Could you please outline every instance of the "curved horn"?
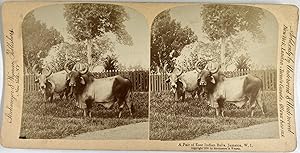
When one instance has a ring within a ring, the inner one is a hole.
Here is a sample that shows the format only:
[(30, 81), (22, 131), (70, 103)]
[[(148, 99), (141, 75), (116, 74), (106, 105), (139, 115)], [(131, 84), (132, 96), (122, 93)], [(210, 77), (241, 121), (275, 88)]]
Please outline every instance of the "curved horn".
[(86, 74), (87, 73), (89, 68), (88, 69), (88, 64), (82, 64), (84, 65), (84, 69), (79, 71), (81, 74)]
[(206, 62), (212, 61), (216, 58), (212, 58), (205, 61), (208, 61)]
[(52, 70), (48, 67), (47, 68), (47, 74), (46, 72), (45, 76), (48, 77), (52, 74)]
[(217, 73), (219, 71), (220, 67), (219, 63), (217, 67), (218, 68), (216, 68), (212, 71), (210, 72), (213, 74)]
[(39, 73), (37, 69), (39, 65), (37, 64), (35, 64), (32, 70), (33, 72), (36, 76), (40, 75), (40, 71)]
[(202, 71), (198, 66), (198, 65), (201, 61), (202, 60), (198, 60), (195, 64), (195, 66), (194, 66), (197, 72), (200, 73)]
[(170, 72), (167, 71), (167, 68), (168, 64), (165, 64), (163, 70), (167, 73), (165, 74), (170, 75)]
[(68, 66), (71, 61), (68, 61), (66, 64), (65, 62), (64, 69), (68, 74), (69, 72), (70, 74), (71, 70), (69, 70)]
[(210, 63), (207, 63), (204, 68), (206, 70), (210, 70), (208, 68), (208, 64)]
[(178, 66), (175, 66), (175, 70), (176, 68), (179, 69), (180, 73), (178, 74), (177, 75), (178, 78), (183, 72), (182, 68)]

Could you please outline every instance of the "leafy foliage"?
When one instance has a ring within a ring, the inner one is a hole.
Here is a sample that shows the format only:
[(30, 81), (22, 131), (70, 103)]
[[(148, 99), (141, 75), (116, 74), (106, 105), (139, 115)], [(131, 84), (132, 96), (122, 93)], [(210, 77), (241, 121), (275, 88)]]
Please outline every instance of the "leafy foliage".
[(165, 11), (156, 16), (156, 17), (153, 22), (152, 28), (151, 39), (151, 70), (152, 70), (156, 71), (157, 67), (161, 70), (166, 63), (170, 64), (174, 63), (174, 58), (178, 57), (179, 56), (181, 51), (185, 46), (194, 42), (197, 40), (197, 37), (193, 31), (188, 27), (182, 27), (180, 22), (176, 21), (176, 20), (171, 18), (169, 11)]
[(108, 4), (104, 4), (86, 3), (82, 4), (76, 3), (78, 4), (66, 4), (64, 10), (65, 10), (64, 15), (68, 25), (67, 28), (68, 32), (74, 37), (76, 41), (90, 40), (98, 36), (100, 37), (104, 35), (109, 32), (114, 33), (117, 37), (118, 41), (123, 44), (132, 45), (132, 38), (125, 29), (124, 22), (128, 20), (129, 18), (123, 6)]
[(22, 24), (23, 46), (24, 54), (23, 53), (25, 67), (26, 67), (28, 72), (30, 72), (32, 68), (35, 63), (39, 62), (40, 59), (46, 57), (48, 53), (48, 51), (52, 46), (63, 42), (64, 40), (62, 36), (57, 30), (52, 27), (48, 28), (45, 23), (42, 23), (35, 18), (32, 11), (25, 16), (25, 17)]
[(264, 14), (261, 8), (245, 6), (232, 5), (206, 4), (208, 5), (204, 5), (202, 12), (201, 10), (201, 15), (203, 19), (203, 31), (207, 34), (209, 39), (213, 41), (215, 40), (219, 40), (222, 38), (227, 38), (230, 36), (235, 35), (242, 31), (248, 31), (252, 33), (255, 38), (263, 39), (262, 31), (259, 22), (262, 18)]
[(104, 61), (104, 66), (105, 70), (117, 70), (118, 66), (118, 63), (117, 56), (113, 54), (114, 55), (108, 55)]
[(249, 56), (250, 55), (245, 54), (247, 55), (241, 55), (238, 57), (237, 58), (235, 62), (236, 69), (239, 70), (246, 69), (250, 69), (251, 65), (251, 63), (250, 65), (251, 60)]
[[(63, 43), (55, 45), (49, 50), (49, 54), (44, 58), (42, 60), (44, 65), (49, 66), (54, 72), (62, 70), (64, 65), (66, 61), (72, 61), (74, 62), (79, 61), (85, 63), (87, 63), (86, 48), (86, 44), (83, 42), (77, 42), (72, 44), (68, 43)], [(92, 60), (91, 68), (95, 67), (97, 65), (101, 65), (105, 61), (105, 57), (107, 53), (111, 53), (114, 52), (114, 45), (112, 41), (106, 36), (102, 36), (104, 37), (97, 37), (91, 40), (92, 42), (91, 49), (92, 47), (92, 56), (91, 60)]]
[[(180, 65), (184, 70), (193, 70), (194, 68), (195, 63), (199, 60), (205, 59), (206, 60), (211, 60), (211, 58), (213, 62), (218, 62), (222, 60), (220, 58), (221, 52), (219, 48), (222, 42), (218, 41), (208, 41), (206, 42), (198, 41), (194, 43), (186, 46), (183, 49), (180, 56), (176, 58), (176, 64)], [(227, 39), (227, 43), (225, 47), (226, 48), (225, 61), (224, 66), (227, 67), (234, 63), (234, 59), (237, 57), (238, 53), (242, 52), (247, 50), (247, 43), (248, 43), (243, 34), (239, 34), (236, 36), (231, 36)]]
[[(203, 6), (203, 8), (200, 14), (202, 16), (203, 22), (202, 30), (207, 34), (209, 40), (214, 41), (220, 41), (220, 63), (226, 67), (232, 64), (232, 59), (236, 53), (238, 51), (244, 47), (244, 41), (250, 38), (237, 37), (243, 32), (249, 32), (251, 35), (253, 40), (257, 40), (261, 42), (265, 39), (261, 27), (260, 20), (264, 17), (264, 13), (261, 8), (245, 6), (233, 5), (222, 5), (216, 4), (212, 5), (208, 4)], [(235, 48), (232, 50), (228, 47)]]

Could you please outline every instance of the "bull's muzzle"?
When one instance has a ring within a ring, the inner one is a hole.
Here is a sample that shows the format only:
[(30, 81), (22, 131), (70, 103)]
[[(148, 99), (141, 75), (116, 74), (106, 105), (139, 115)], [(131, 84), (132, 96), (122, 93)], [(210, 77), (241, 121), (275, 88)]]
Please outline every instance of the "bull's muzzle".
[(202, 86), (206, 86), (208, 84), (204, 81), (200, 81), (199, 85)]
[(41, 89), (45, 89), (46, 88), (46, 84), (45, 86), (44, 84), (40, 86)]
[(74, 87), (76, 86), (76, 83), (75, 82), (71, 82), (70, 81), (69, 86)]

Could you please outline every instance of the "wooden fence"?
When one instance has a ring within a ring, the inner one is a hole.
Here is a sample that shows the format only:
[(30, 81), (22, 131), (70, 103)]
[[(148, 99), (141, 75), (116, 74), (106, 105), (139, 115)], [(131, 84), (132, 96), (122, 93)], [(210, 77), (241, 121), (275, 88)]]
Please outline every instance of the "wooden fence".
[[(133, 91), (138, 92), (148, 92), (149, 90), (149, 71), (141, 70), (137, 70), (135, 71), (116, 71), (98, 72), (94, 72), (93, 75), (94, 75), (96, 79), (108, 77), (118, 75), (120, 75), (127, 78), (132, 82), (133, 86)], [(24, 86), (24, 91), (25, 93), (39, 90), (38, 84), (34, 82), (35, 78), (36, 77), (32, 74), (27, 74), (29, 75), (25, 75)]]
[[(160, 91), (169, 90), (170, 88), (169, 84), (165, 83), (165, 80), (168, 78), (166, 74), (151, 74), (149, 77), (149, 71), (142, 70), (138, 70), (136, 71), (111, 71), (98, 73), (94, 73), (92, 74), (97, 78), (103, 78), (118, 75), (120, 75), (127, 78), (131, 80), (133, 85), (133, 91), (140, 92), (146, 92), (150, 90), (151, 91), (155, 91), (159, 92)], [(276, 90), (276, 86), (277, 76), (276, 70), (241, 70), (239, 71), (228, 71), (223, 73), (227, 76), (225, 77), (235, 77), (244, 75), (249, 74), (251, 74), (260, 78), (263, 82), (263, 90), (274, 91)], [(38, 84), (34, 83), (35, 78), (34, 75), (25, 75), (25, 84), (24, 91), (27, 92), (36, 91), (40, 88), (38, 88)]]
[[(251, 74), (260, 78), (263, 82), (263, 90), (274, 91), (276, 90), (277, 80), (277, 75), (276, 70), (241, 70), (237, 71), (228, 71), (223, 73), (227, 76), (225, 77), (235, 77), (244, 75), (249, 74)], [(166, 90), (170, 90), (170, 85), (164, 82), (168, 78), (166, 74), (151, 74), (150, 77), (150, 91), (155, 91), (157, 92)]]

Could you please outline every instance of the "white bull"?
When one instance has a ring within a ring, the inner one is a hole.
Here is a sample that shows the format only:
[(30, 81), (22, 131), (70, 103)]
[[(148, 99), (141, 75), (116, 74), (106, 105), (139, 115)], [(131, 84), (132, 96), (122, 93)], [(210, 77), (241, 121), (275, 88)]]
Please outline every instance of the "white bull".
[(61, 71), (54, 73), (53, 73), (48, 67), (46, 72), (44, 71), (38, 71), (37, 69), (38, 65), (36, 65), (33, 67), (33, 71), (36, 77), (35, 83), (39, 83), (40, 92), (41, 91), (44, 97), (45, 102), (46, 101), (50, 98), (50, 102), (52, 102), (54, 93), (59, 93), (61, 100), (65, 94), (66, 99), (68, 98), (69, 88), (67, 85), (67, 79), (66, 81), (67, 72), (65, 71)]
[(257, 103), (259, 105), (263, 114), (265, 114), (264, 109), (264, 104), (261, 99), (262, 89), (262, 80), (250, 74), (242, 76), (230, 78), (226, 78), (223, 73), (219, 70), (220, 66), (218, 65), (214, 70), (210, 70), (207, 65), (200, 73), (199, 78), (199, 85), (205, 87), (208, 94), (208, 101), (210, 106), (216, 109), (216, 114), (218, 117), (220, 112), (223, 117), (224, 113), (223, 107), (225, 102), (231, 103), (237, 106), (237, 107), (241, 107), (249, 102), (251, 110), (251, 116), (255, 115), (254, 114), (254, 109)]
[(184, 102), (186, 92), (191, 93), (192, 97), (193, 98), (194, 98), (196, 94), (197, 94), (200, 99), (203, 93), (202, 88), (199, 88), (198, 83), (198, 77), (199, 73), (196, 70), (190, 71), (183, 73), (182, 69), (181, 68), (176, 66), (172, 72), (171, 73), (166, 70), (167, 65), (165, 65), (164, 70), (167, 74), (168, 76), (168, 80), (167, 78), (166, 83), (170, 83), (171, 89), (176, 99), (178, 99), (182, 98), (182, 102)]

